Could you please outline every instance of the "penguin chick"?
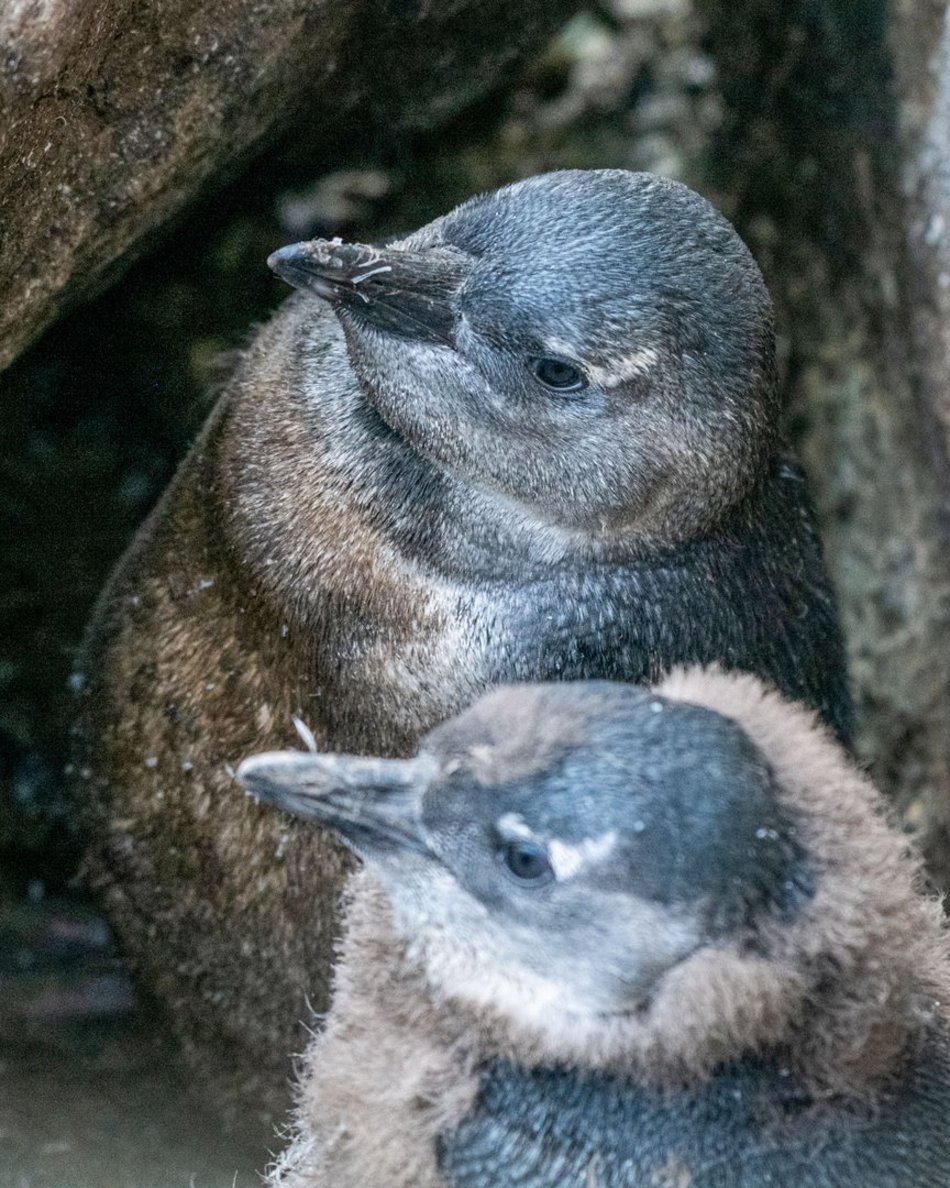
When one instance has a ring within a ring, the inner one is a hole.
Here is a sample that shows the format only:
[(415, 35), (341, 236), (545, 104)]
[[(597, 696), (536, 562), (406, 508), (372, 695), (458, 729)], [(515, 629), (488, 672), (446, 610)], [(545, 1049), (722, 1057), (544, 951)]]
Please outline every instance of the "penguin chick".
[[(88, 866), (134, 970), (168, 1011), (213, 1100), (281, 1101), (287, 1071), (274, 1055), (295, 1048), (306, 1002), (326, 1006), (337, 904), (348, 859), (334, 840), (259, 810), (232, 783), (233, 764), (251, 752), (294, 745), (293, 718), (303, 719), (321, 749), (406, 756), (425, 732), (498, 683), (601, 678), (641, 683), (680, 663), (716, 663), (758, 673), (817, 709), (843, 738), (850, 734), (851, 710), (837, 619), (801, 474), (777, 436), (771, 304), (755, 262), (729, 224), (704, 200), (676, 182), (620, 171), (572, 171), (533, 178), (466, 204), (398, 243), (382, 248), (318, 241), (279, 250), (273, 268), (302, 288), (258, 335), (237, 368), (205, 433), (103, 596), (87, 646), (76, 769), (90, 844)], [(296, 924), (307, 913), (324, 921), (306, 934)]]
[(643, 1188), (940, 1188), (950, 1182), (950, 1034), (943, 1004), (950, 1000), (950, 959), (940, 906), (924, 895), (904, 838), (885, 821), (881, 798), (812, 717), (748, 676), (693, 670), (674, 673), (654, 690), (597, 682), (500, 689), (427, 736), (416, 758), (402, 761), (279, 753), (249, 758), (238, 775), (253, 795), (338, 833), (366, 866), (349, 884), (345, 935), (328, 1024), (305, 1056), (294, 1141), (271, 1174), (273, 1188), (494, 1188)]

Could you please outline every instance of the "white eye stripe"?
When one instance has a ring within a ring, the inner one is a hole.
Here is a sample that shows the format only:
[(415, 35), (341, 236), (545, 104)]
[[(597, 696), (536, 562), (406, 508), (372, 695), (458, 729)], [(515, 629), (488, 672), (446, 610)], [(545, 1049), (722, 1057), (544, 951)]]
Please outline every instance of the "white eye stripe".
[(506, 813), (497, 820), (496, 828), (502, 837), (535, 841), (539, 844), (545, 844), (534, 833), (520, 815), (515, 813)]
[(555, 838), (547, 840), (535, 833), (518, 813), (506, 813), (497, 820), (496, 828), (503, 837), (534, 842), (545, 849), (556, 878), (561, 880), (573, 877), (588, 865), (606, 858), (615, 847), (618, 835), (615, 830), (577, 842), (568, 842)]
[(617, 837), (616, 831), (612, 830), (597, 837), (585, 839), (578, 843), (568, 843), (555, 838), (550, 841), (547, 848), (552, 869), (558, 879), (568, 879), (579, 873), (584, 867), (607, 857), (616, 845)]
[(599, 366), (590, 366), (587, 370), (591, 380), (599, 386), (609, 389), (635, 378), (646, 376), (657, 364), (659, 357), (657, 352), (652, 348), (643, 348), (625, 356), (610, 360), (606, 364)]
[[(601, 364), (589, 364), (585, 361), (578, 363), (590, 381), (597, 386), (608, 390), (632, 379), (646, 376), (655, 367), (659, 360), (659, 353), (653, 347), (644, 347), (625, 355), (612, 358)], [(570, 345), (559, 340), (550, 340), (545, 343), (545, 350), (554, 355), (558, 355), (568, 360), (583, 360), (583, 354)]]

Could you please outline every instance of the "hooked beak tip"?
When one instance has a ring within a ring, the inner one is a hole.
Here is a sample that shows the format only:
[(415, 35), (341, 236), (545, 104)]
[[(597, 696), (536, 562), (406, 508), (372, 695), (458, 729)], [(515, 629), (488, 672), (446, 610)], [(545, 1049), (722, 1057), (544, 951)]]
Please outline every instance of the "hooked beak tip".
[(260, 756), (252, 756), (243, 760), (238, 766), (235, 772), (235, 776), (238, 782), (242, 784), (247, 788), (250, 782), (252, 782), (258, 770), (262, 765), (260, 761)]
[(254, 755), (243, 760), (237, 768), (235, 775), (238, 782), (243, 785), (248, 795), (262, 803), (277, 803), (283, 792), (283, 786), (294, 774), (297, 769), (306, 765), (307, 754), (292, 752), (274, 752)]
[(269, 255), (267, 259), (267, 265), (271, 270), (279, 275), (282, 267), (292, 250), (286, 247), (282, 247)]
[(267, 257), (267, 266), (285, 282), (296, 288), (309, 290), (326, 300), (334, 302), (340, 299), (343, 283), (347, 279), (341, 270), (341, 275), (332, 279), (329, 273), (334, 270), (331, 264), (332, 257), (328, 255), (326, 261), (321, 260), (313, 244), (299, 243), (281, 247)]

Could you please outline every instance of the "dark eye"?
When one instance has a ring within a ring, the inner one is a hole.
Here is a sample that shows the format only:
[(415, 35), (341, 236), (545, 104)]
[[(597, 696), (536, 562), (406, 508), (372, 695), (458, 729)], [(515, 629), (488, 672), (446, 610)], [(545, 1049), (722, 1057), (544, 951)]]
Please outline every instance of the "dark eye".
[(518, 840), (506, 843), (499, 852), (500, 859), (512, 875), (522, 882), (539, 883), (553, 877), (553, 872), (545, 850), (540, 845), (528, 840)]
[(572, 363), (552, 357), (533, 358), (530, 365), (534, 376), (546, 387), (559, 392), (577, 392), (587, 387), (587, 380), (582, 371)]

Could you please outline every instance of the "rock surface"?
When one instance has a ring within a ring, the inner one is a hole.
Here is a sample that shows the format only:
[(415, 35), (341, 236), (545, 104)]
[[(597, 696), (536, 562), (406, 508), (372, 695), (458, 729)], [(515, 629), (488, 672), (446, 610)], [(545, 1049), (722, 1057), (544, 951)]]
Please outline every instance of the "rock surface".
[(237, 170), (263, 142), (294, 125), (305, 153), (437, 125), (497, 83), (570, 12), (572, 0), (526, 0), (516, 5), (497, 0), (427, 4), (411, 0), (169, 0), (158, 7), (135, 0), (11, 0), (0, 13), (0, 225), (0, 369), (8, 363), (66, 308), (96, 293), (156, 231), (207, 185)]

